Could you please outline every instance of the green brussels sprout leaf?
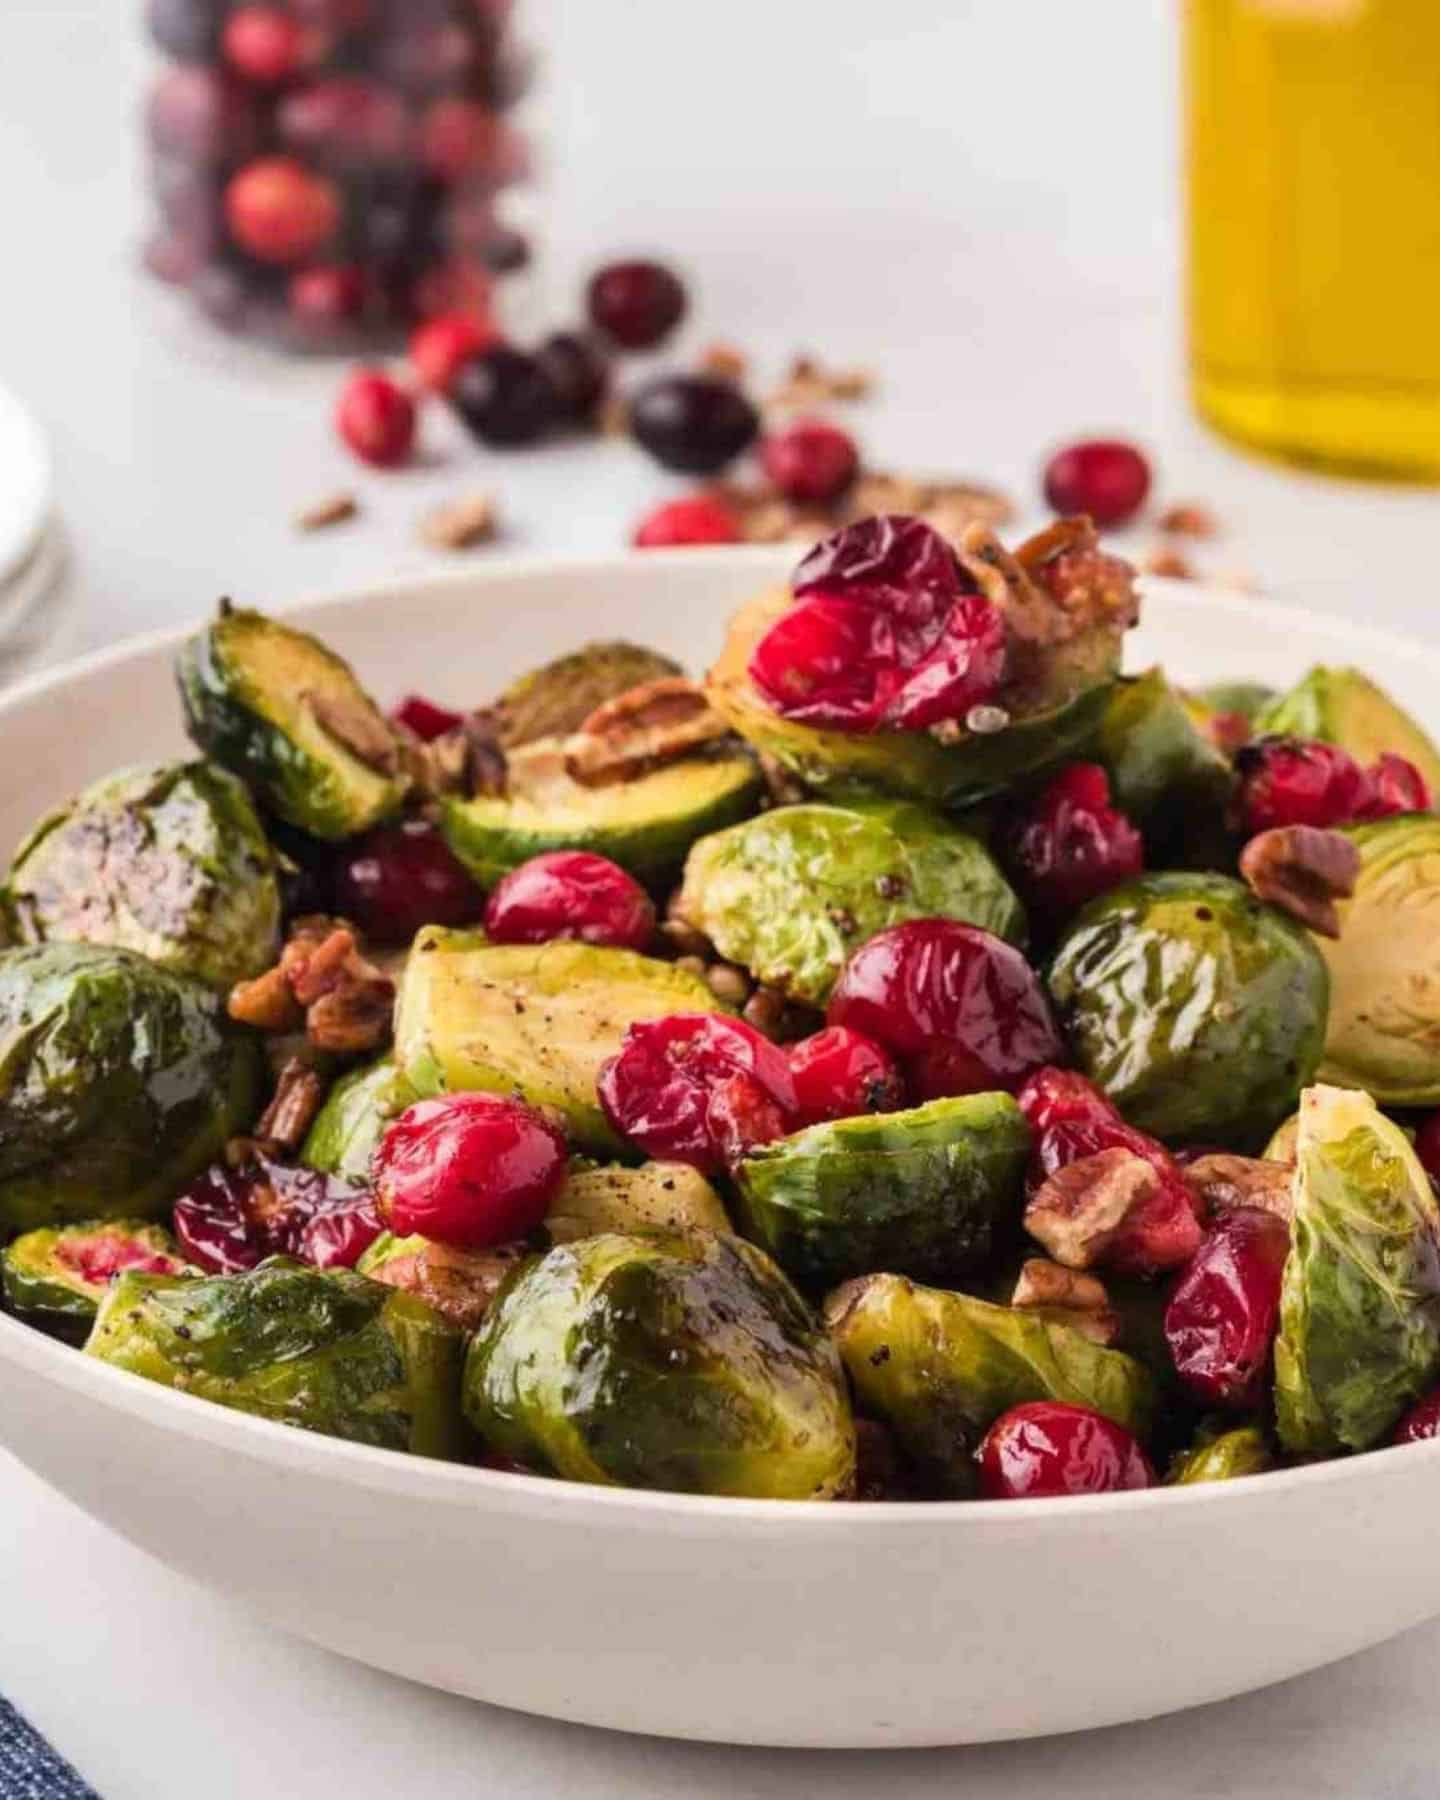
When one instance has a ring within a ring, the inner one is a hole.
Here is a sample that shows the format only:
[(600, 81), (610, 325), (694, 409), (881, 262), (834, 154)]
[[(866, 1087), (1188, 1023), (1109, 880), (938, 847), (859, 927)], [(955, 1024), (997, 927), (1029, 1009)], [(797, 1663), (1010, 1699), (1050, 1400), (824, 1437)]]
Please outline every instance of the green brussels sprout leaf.
[(299, 1160), (310, 1168), (358, 1181), (369, 1180), (374, 1151), (388, 1123), (417, 1098), (396, 1067), (392, 1058), (388, 1057), (347, 1073), (331, 1088), (303, 1143)]
[(1396, 753), (1415, 764), (1433, 792), (1440, 791), (1440, 751), (1416, 721), (1368, 677), (1355, 668), (1316, 666), (1293, 688), (1264, 708), (1255, 721), (1257, 734), (1275, 733), (1320, 740), (1340, 746), (1366, 766), (1386, 752)]
[(1262, 1430), (1254, 1424), (1217, 1430), (1213, 1425), (1200, 1431), (1194, 1442), (1172, 1459), (1167, 1476), (1167, 1485), (1189, 1485), (1227, 1480), (1268, 1471), (1274, 1466), (1274, 1456)]

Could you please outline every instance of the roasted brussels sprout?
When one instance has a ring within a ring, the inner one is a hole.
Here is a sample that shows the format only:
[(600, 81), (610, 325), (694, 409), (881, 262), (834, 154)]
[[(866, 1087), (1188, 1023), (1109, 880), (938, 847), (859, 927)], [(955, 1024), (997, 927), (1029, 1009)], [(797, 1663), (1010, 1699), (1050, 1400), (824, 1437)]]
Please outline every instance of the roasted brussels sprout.
[(319, 839), (336, 840), (357, 834), (397, 810), (409, 786), (401, 768), (398, 742), (382, 713), (359, 684), (348, 664), (310, 635), (255, 611), (224, 608), (215, 622), (184, 645), (178, 664), (178, 681), (190, 736), (207, 755), (248, 782), (278, 816)]
[(1203, 1430), (1192, 1444), (1171, 1461), (1167, 1479), (1169, 1485), (1187, 1485), (1232, 1479), (1242, 1476), (1265, 1472), (1273, 1467), (1274, 1456), (1262, 1430), (1253, 1424), (1219, 1431)]
[(332, 1087), (302, 1146), (300, 1160), (311, 1168), (353, 1180), (368, 1180), (374, 1151), (387, 1124), (417, 1097), (396, 1067), (392, 1058), (387, 1057), (346, 1074)]
[(522, 676), (508, 686), (491, 709), (499, 740), (507, 750), (545, 738), (561, 738), (577, 730), (599, 706), (637, 687), (684, 673), (679, 664), (658, 652), (618, 640), (589, 643)]
[(6, 889), (17, 941), (27, 943), (74, 941), (116, 945), (140, 952), (166, 968), (197, 978), (222, 991), (274, 962), (280, 919), (280, 896), (275, 857), (243, 783), (221, 768), (199, 760), (126, 770), (95, 784), (38, 824), (16, 852)]
[(888, 1272), (848, 1282), (829, 1296), (825, 1315), (863, 1411), (888, 1423), (909, 1455), (947, 1492), (964, 1496), (975, 1488), (974, 1452), (987, 1429), (1002, 1413), (1024, 1402), (1051, 1399), (1092, 1408), (1144, 1438), (1155, 1401), (1151, 1375), (1128, 1354), (1098, 1345), (1076, 1328), (963, 1294), (919, 1286)]
[(784, 806), (701, 840), (691, 849), (675, 911), (711, 939), (724, 958), (747, 967), (758, 980), (800, 1001), (823, 1007), (846, 959), (861, 944), (887, 926), (918, 918), (943, 917), (970, 923), (1016, 942), (1024, 933), (1023, 910), (986, 848), (937, 812), (910, 802), (858, 798), (845, 803)]
[(844, 1380), (834, 1349), (778, 1269), (756, 1247), (725, 1233), (602, 1235), (556, 1248), (516, 1277), (495, 1302), (471, 1347), (465, 1373), (466, 1416), (493, 1448), (525, 1464), (572, 1480), (699, 1493), (787, 1499), (827, 1499), (848, 1491), (855, 1469), (855, 1431)]
[(1284, 1270), (1279, 1331), (1275, 1352), (1275, 1396), (1278, 1433), (1284, 1449), (1301, 1456), (1367, 1449), (1381, 1441), (1408, 1406), (1440, 1378), (1440, 1203), (1405, 1134), (1364, 1093), (1317, 1084), (1301, 1096), (1291, 1247)]
[(687, 1164), (655, 1161), (638, 1166), (573, 1167), (549, 1207), (544, 1224), (552, 1243), (562, 1244), (603, 1233), (635, 1233), (652, 1230), (675, 1231), (698, 1229), (729, 1231), (730, 1222), (720, 1196), (699, 1170)]
[(524, 1249), (514, 1245), (482, 1250), (466, 1250), (417, 1235), (397, 1237), (387, 1231), (374, 1242), (357, 1263), (358, 1272), (372, 1280), (417, 1295), (459, 1331), (473, 1334), (502, 1285), (524, 1258)]
[(1329, 985), (1323, 960), (1304, 930), (1281, 913), (1260, 903), (1238, 882), (1216, 875), (1170, 873), (1146, 876), (1113, 890), (1084, 909), (1058, 945), (1049, 976), (1050, 992), (1082, 1072), (1104, 1089), (1131, 1124), (1173, 1143), (1197, 1142), (1255, 1150), (1294, 1105), (1297, 1094), (1318, 1068), (1324, 1037)]
[(1255, 721), (1257, 734), (1272, 733), (1319, 740), (1340, 746), (1362, 764), (1369, 764), (1386, 752), (1396, 753), (1415, 765), (1432, 791), (1440, 790), (1440, 751), (1418, 723), (1370, 679), (1355, 668), (1314, 666), (1296, 686), (1264, 707)]
[(132, 950), (70, 943), (0, 951), (0, 1045), (4, 1045), (0, 1103), (0, 1226), (21, 1230), (98, 1218), (157, 1217), (180, 1186), (217, 1156), (226, 1138), (250, 1125), (258, 1081), (259, 1043), (229, 1026), (216, 995), (196, 981), (164, 970)]
[(395, 1026), (396, 1061), (404, 1078), (418, 1097), (470, 1088), (516, 1095), (534, 1105), (558, 1109), (576, 1146), (598, 1155), (624, 1156), (627, 1149), (606, 1120), (595, 1091), (600, 1066), (619, 1051), (628, 1024), (680, 1012), (723, 1012), (703, 981), (676, 966), (627, 951), (559, 941), (536, 946), (491, 945), (479, 934), (431, 927), (418, 934), (401, 986)]
[(245, 1274), (191, 1279), (126, 1273), (111, 1286), (85, 1347), (87, 1354), (153, 1381), (266, 1419), (364, 1444), (444, 1458), (459, 1456), (464, 1438), (458, 1403), (463, 1341), (459, 1333), (419, 1298), (348, 1271), (319, 1271), (276, 1258)]
[(984, 1263), (1007, 1226), (1018, 1227), (1030, 1131), (1012, 1096), (996, 1092), (941, 1099), (907, 1111), (863, 1116), (813, 1126), (755, 1149), (739, 1166), (736, 1176), (745, 1234), (761, 1244), (794, 1279), (814, 1288), (879, 1269), (936, 1280), (953, 1278)]
[(1177, 850), (1203, 828), (1217, 830), (1232, 781), (1229, 763), (1196, 727), (1181, 696), (1172, 689), (1160, 668), (1153, 668), (1142, 675), (1117, 682), (1100, 723), (1095, 753), (1110, 775), (1113, 803), (1146, 829), (1147, 839)]
[(112, 1277), (126, 1271), (178, 1274), (186, 1270), (174, 1239), (161, 1226), (132, 1221), (106, 1221), (24, 1232), (0, 1253), (0, 1284), (7, 1309), (23, 1321), (78, 1344), (85, 1340)]

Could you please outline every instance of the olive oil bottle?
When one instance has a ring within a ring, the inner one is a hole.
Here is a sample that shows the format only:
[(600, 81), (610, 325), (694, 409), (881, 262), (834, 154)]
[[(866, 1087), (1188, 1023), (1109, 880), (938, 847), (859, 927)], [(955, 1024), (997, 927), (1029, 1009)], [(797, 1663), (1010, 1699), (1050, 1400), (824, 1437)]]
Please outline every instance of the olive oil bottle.
[(1193, 390), (1198, 410), (1220, 433), (1290, 461), (1375, 477), (1440, 482), (1440, 0), (1186, 0), (1190, 341)]

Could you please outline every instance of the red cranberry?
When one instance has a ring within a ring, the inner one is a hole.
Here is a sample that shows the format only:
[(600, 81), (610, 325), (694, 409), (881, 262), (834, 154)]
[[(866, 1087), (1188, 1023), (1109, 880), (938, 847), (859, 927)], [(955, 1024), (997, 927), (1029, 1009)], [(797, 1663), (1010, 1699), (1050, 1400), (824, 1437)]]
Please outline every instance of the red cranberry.
[(1164, 1332), (1174, 1365), (1186, 1387), (1205, 1405), (1243, 1409), (1255, 1405), (1262, 1397), (1278, 1322), (1282, 1273), (1289, 1247), (1289, 1230), (1284, 1220), (1261, 1209), (1241, 1207), (1228, 1212), (1213, 1227), (1177, 1283), (1164, 1315)]
[(1073, 444), (1053, 454), (1044, 471), (1044, 490), (1047, 504), (1059, 514), (1086, 514), (1100, 527), (1115, 527), (1129, 522), (1142, 508), (1150, 490), (1151, 472), (1147, 460), (1137, 448), (1123, 441), (1095, 440)]
[(740, 523), (731, 508), (716, 495), (697, 494), (662, 504), (647, 515), (635, 529), (632, 541), (637, 548), (660, 548), (733, 544), (742, 541)]
[(657, 377), (637, 390), (630, 407), (630, 429), (637, 442), (665, 467), (687, 475), (717, 474), (752, 444), (759, 430), (759, 417), (751, 403), (731, 383), (706, 376), (674, 375)]
[(279, 135), (287, 147), (333, 169), (348, 172), (402, 161), (409, 153), (411, 130), (408, 112), (401, 98), (376, 82), (360, 75), (338, 75), (314, 82), (285, 96), (278, 107), (276, 122)]
[(471, 176), (490, 172), (496, 157), (501, 126), (495, 114), (477, 102), (453, 95), (433, 101), (419, 120), (417, 149), (420, 163), (429, 174), (448, 185), (456, 185)]
[(336, 186), (290, 157), (266, 157), (250, 162), (233, 177), (225, 189), (224, 206), (228, 229), (238, 245), (262, 262), (284, 265), (299, 262), (321, 250), (334, 237), (341, 219), (341, 202)]
[(549, 1202), (565, 1176), (566, 1148), (563, 1136), (533, 1109), (509, 1096), (468, 1092), (447, 1095), (413, 1104), (387, 1128), (376, 1151), (375, 1168), (380, 1210), (396, 1235), (416, 1233), (459, 1248), (482, 1249), (524, 1238), (542, 1223)]
[(561, 417), (568, 423), (583, 427), (592, 424), (597, 410), (608, 388), (609, 368), (604, 356), (591, 340), (578, 332), (560, 332), (552, 333), (539, 347), (535, 355), (557, 396)]
[(406, 460), (414, 444), (417, 414), (411, 397), (385, 374), (371, 369), (355, 370), (342, 388), (336, 411), (336, 429), (355, 455), (377, 467), (394, 467)]
[(825, 504), (836, 499), (852, 485), (859, 471), (859, 455), (853, 439), (842, 429), (821, 421), (797, 421), (763, 440), (760, 457), (767, 477), (786, 498), (798, 503)]
[(789, 1135), (795, 1128), (796, 1121), (753, 1076), (737, 1074), (718, 1081), (711, 1089), (706, 1109), (706, 1129), (717, 1160), (722, 1167), (733, 1171), (754, 1148)]
[(977, 1452), (980, 1494), (987, 1499), (1001, 1500), (1069, 1496), (1149, 1488), (1156, 1483), (1155, 1473), (1139, 1443), (1128, 1430), (1090, 1408), (1051, 1401), (1036, 1401), (1011, 1408), (992, 1424)]
[(1387, 751), (1367, 770), (1372, 790), (1372, 797), (1364, 815), (1368, 820), (1409, 812), (1425, 812), (1431, 810), (1432, 798), (1427, 782), (1417, 767), (1406, 759)]
[(302, 327), (322, 333), (354, 322), (363, 313), (366, 295), (364, 271), (355, 265), (321, 264), (299, 271), (291, 277), (287, 291), (289, 311)]
[(306, 32), (291, 14), (277, 6), (254, 4), (241, 6), (231, 13), (224, 28), (222, 42), (225, 59), (240, 78), (260, 86), (277, 86), (297, 73), (306, 60), (309, 47)]
[[(489, 275), (471, 259), (455, 257), (430, 264), (418, 274), (408, 288), (408, 316), (421, 321), (459, 313), (484, 318), (490, 315), (494, 298), (494, 285)], [(498, 332), (490, 340), (491, 344), (501, 342)]]
[(239, 87), (217, 70), (205, 67), (185, 66), (167, 69), (158, 79), (150, 95), (147, 112), (148, 133), (156, 149), (208, 165), (245, 156), (255, 143), (256, 121), (252, 103)]
[[(654, 1159), (686, 1162), (712, 1172), (736, 1154), (733, 1131), (745, 1111), (760, 1115), (759, 1097), (768, 1098), (788, 1121), (796, 1112), (795, 1084), (784, 1052), (751, 1027), (738, 1020), (711, 1014), (679, 1014), (629, 1026), (619, 1052), (604, 1064), (597, 1083), (601, 1104), (614, 1128)], [(732, 1077), (747, 1077), (760, 1091), (760, 1096), (730, 1094), (713, 1121), (710, 1115), (711, 1094)]]
[(1247, 834), (1290, 825), (1329, 827), (1363, 816), (1375, 797), (1369, 776), (1346, 750), (1326, 743), (1269, 735), (1242, 747), (1234, 759), (1239, 781), (1235, 809)]
[(294, 1255), (319, 1267), (352, 1266), (384, 1229), (368, 1186), (304, 1168), (292, 1167), (261, 1158), (237, 1171), (217, 1164), (191, 1183), (174, 1205), (174, 1230), (188, 1261), (210, 1272), (233, 1273), (255, 1267), (269, 1255)]
[(1440, 1389), (1436, 1389), (1414, 1404), (1395, 1427), (1390, 1440), (1391, 1444), (1398, 1444), (1427, 1441), (1440, 1435)]
[(832, 1026), (790, 1045), (788, 1053), (796, 1090), (799, 1119), (805, 1125), (869, 1114), (899, 1110), (907, 1105), (905, 1083), (893, 1058), (882, 1046), (853, 1029)]
[(501, 344), (467, 357), (454, 372), (448, 397), (467, 428), (485, 444), (495, 447), (513, 447), (533, 443), (557, 423), (558, 398), (540, 363), (533, 356)]
[(368, 938), (385, 945), (407, 945), (424, 925), (462, 926), (479, 918), (484, 905), (482, 892), (454, 857), (437, 828), (424, 819), (415, 819), (374, 828), (348, 845), (336, 871), (335, 904), (343, 916), (357, 923)]
[(401, 701), (392, 714), (394, 720), (412, 732), (424, 742), (429, 742), (462, 725), (463, 715), (442, 707), (420, 695), (410, 695)]
[(826, 1010), (828, 1024), (850, 1026), (895, 1054), (917, 1097), (924, 1100), (979, 1091), (1015, 1088), (1033, 1068), (1059, 1060), (1064, 1050), (1039, 979), (1018, 950), (983, 929), (948, 920), (928, 919), (893, 925), (872, 937), (848, 960)]
[(93, 1235), (74, 1239), (58, 1238), (52, 1250), (56, 1261), (86, 1283), (98, 1287), (106, 1285), (116, 1275), (128, 1272), (157, 1275), (176, 1275), (185, 1273), (185, 1265), (178, 1259), (131, 1240), (122, 1227), (93, 1227)]
[(686, 289), (676, 275), (663, 265), (652, 261), (638, 260), (609, 264), (593, 275), (586, 295), (591, 322), (617, 345), (630, 350), (652, 349), (673, 331), (687, 311)]
[(484, 930), (497, 943), (541, 943), (562, 938), (598, 945), (643, 950), (653, 941), (656, 924), (655, 908), (642, 887), (623, 869), (603, 856), (581, 851), (559, 851), (538, 855), (506, 874), (492, 891), (484, 911)]
[(1089, 900), (1140, 873), (1143, 866), (1143, 843), (1140, 831), (1127, 816), (1111, 805), (1108, 777), (1099, 764), (1079, 763), (1069, 766), (1030, 802), (1011, 829), (1007, 862), (1023, 898), (1035, 913), (1054, 922)]
[(451, 313), (430, 318), (416, 328), (409, 341), (409, 358), (423, 387), (440, 395), (448, 392), (458, 368), (469, 356), (492, 347), (500, 341), (500, 334), (492, 322), (465, 314)]

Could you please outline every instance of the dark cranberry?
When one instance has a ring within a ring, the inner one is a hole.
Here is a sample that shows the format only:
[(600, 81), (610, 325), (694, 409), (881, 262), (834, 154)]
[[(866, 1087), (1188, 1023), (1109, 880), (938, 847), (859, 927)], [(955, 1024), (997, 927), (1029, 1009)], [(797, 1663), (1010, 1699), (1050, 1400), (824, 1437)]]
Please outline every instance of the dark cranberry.
[(1007, 865), (1026, 903), (1034, 913), (1053, 923), (1098, 895), (1142, 872), (1144, 852), (1141, 833), (1128, 817), (1110, 804), (1109, 782), (1105, 770), (1096, 763), (1079, 763), (1069, 766), (1023, 809), (1008, 835)]
[(521, 1239), (539, 1227), (566, 1170), (565, 1138), (534, 1109), (509, 1096), (471, 1092), (451, 1094), (413, 1104), (386, 1129), (375, 1154), (375, 1172), (380, 1209), (391, 1230), (401, 1236), (416, 1233), (460, 1248), (481, 1249)]
[(815, 595), (852, 597), (892, 614), (901, 625), (925, 625), (948, 610), (964, 593), (974, 592), (974, 585), (946, 538), (923, 520), (903, 514), (877, 514), (840, 529), (818, 543), (798, 564), (790, 584), (797, 599)]
[(918, 1099), (1017, 1087), (1034, 1068), (1057, 1061), (1064, 1053), (1042, 985), (1019, 951), (983, 929), (948, 920), (926, 919), (889, 927), (874, 936), (849, 958), (827, 1008), (827, 1023), (848, 1026), (880, 1043), (897, 1057)]
[(492, 274), (514, 273), (528, 266), (533, 256), (531, 242), (522, 232), (503, 226), (496, 226), (486, 237), (478, 252), (485, 266)]
[(440, 706), (419, 695), (411, 695), (404, 698), (394, 710), (392, 717), (424, 742), (430, 742), (462, 725), (463, 715)]
[(428, 319), (414, 330), (409, 343), (409, 358), (423, 386), (438, 395), (447, 393), (461, 364), (470, 356), (500, 343), (499, 329), (488, 320), (463, 313), (446, 313)]
[(348, 378), (342, 389), (336, 406), (336, 428), (347, 445), (359, 457), (377, 467), (395, 467), (407, 459), (415, 441), (416, 412), (413, 400), (389, 377), (374, 369), (359, 369)]
[(240, 6), (229, 15), (221, 40), (226, 61), (239, 77), (258, 86), (275, 86), (293, 77), (304, 65), (311, 46), (307, 33), (293, 15), (276, 5), (252, 4)]
[(1243, 1409), (1255, 1405), (1262, 1397), (1278, 1323), (1282, 1273), (1289, 1246), (1289, 1230), (1283, 1218), (1259, 1209), (1241, 1207), (1227, 1212), (1210, 1231), (1177, 1283), (1164, 1315), (1164, 1332), (1173, 1363), (1185, 1385), (1204, 1405)]
[(1404, 1415), (1394, 1429), (1390, 1441), (1393, 1445), (1426, 1441), (1440, 1436), (1440, 1389), (1436, 1389), (1414, 1404)]
[(1046, 503), (1059, 514), (1087, 514), (1099, 527), (1123, 526), (1139, 512), (1148, 496), (1151, 480), (1150, 465), (1138, 449), (1124, 441), (1094, 440), (1077, 443), (1056, 452), (1043, 472)]
[(320, 264), (297, 272), (288, 283), (287, 296), (289, 310), (304, 332), (314, 332), (322, 338), (327, 333), (355, 322), (364, 310), (366, 291), (364, 271), (356, 265)]
[(759, 428), (759, 416), (745, 396), (729, 382), (699, 375), (673, 375), (654, 378), (637, 391), (630, 406), (630, 428), (635, 439), (664, 467), (686, 474), (711, 475), (721, 471), (753, 443)]
[(377, 827), (347, 845), (336, 868), (335, 903), (342, 916), (355, 922), (371, 941), (389, 945), (408, 945), (424, 925), (455, 926), (478, 920), (484, 905), (482, 892), (454, 857), (437, 828), (427, 820), (415, 819)]
[(495, 114), (475, 101), (449, 95), (431, 102), (421, 117), (417, 134), (417, 151), (420, 162), (429, 173), (447, 185), (455, 185), (471, 177), (491, 172), (500, 150), (501, 123)]
[(174, 1205), (174, 1230), (188, 1261), (211, 1272), (232, 1273), (255, 1267), (268, 1256), (285, 1253), (314, 1263), (316, 1267), (352, 1266), (384, 1229), (368, 1186), (305, 1168), (291, 1167), (262, 1158), (236, 1171), (217, 1164), (191, 1183)]
[(433, 24), (424, 24), (410, 17), (408, 4), (404, 16), (396, 18), (392, 35), (375, 46), (374, 54), (377, 71), (384, 79), (417, 94), (449, 89), (463, 83), (475, 55), (475, 41), (460, 24), (438, 16)]
[(1426, 779), (1414, 764), (1394, 753), (1386, 752), (1367, 770), (1373, 793), (1364, 815), (1368, 820), (1409, 812), (1425, 812), (1431, 810), (1432, 798)]
[(282, 98), (275, 117), (279, 136), (288, 148), (334, 170), (348, 172), (401, 161), (408, 154), (411, 133), (408, 113), (401, 98), (377, 83), (361, 75), (335, 75), (298, 89)]
[(591, 424), (608, 387), (609, 371), (606, 359), (595, 344), (581, 333), (560, 331), (552, 334), (539, 346), (536, 357), (557, 395), (560, 414), (564, 421), (582, 427)]
[(260, 262), (284, 265), (300, 262), (323, 249), (338, 230), (341, 214), (340, 196), (334, 185), (291, 157), (266, 157), (250, 162), (233, 177), (225, 189), (224, 206), (228, 229), (237, 244)]
[(904, 1079), (888, 1050), (855, 1030), (835, 1025), (790, 1045), (788, 1055), (796, 1089), (799, 1120), (805, 1125), (869, 1114), (899, 1110), (907, 1105)]
[(202, 62), (212, 56), (217, 48), (223, 7), (214, 0), (149, 0), (146, 13), (148, 30), (155, 43), (170, 56), (185, 62)]
[(698, 494), (662, 504), (647, 515), (635, 529), (631, 543), (637, 548), (661, 548), (732, 544), (742, 541), (741, 527), (732, 509), (718, 495)]
[(251, 99), (216, 69), (184, 65), (165, 70), (151, 91), (147, 112), (148, 133), (156, 149), (208, 165), (245, 156), (255, 144), (256, 120)]
[(491, 892), (484, 913), (484, 930), (497, 943), (539, 943), (559, 939), (571, 939), (597, 945), (642, 950), (655, 938), (656, 909), (645, 891), (627, 872), (607, 858), (583, 851), (559, 851), (538, 855), (506, 874)]
[(1267, 735), (1243, 747), (1234, 758), (1239, 784), (1235, 798), (1235, 810), (1247, 835), (1286, 825), (1328, 827), (1361, 817), (1375, 798), (1370, 778), (1356, 760), (1340, 747), (1316, 741)]
[(993, 1423), (977, 1453), (980, 1495), (990, 1500), (1069, 1496), (1150, 1488), (1157, 1477), (1139, 1443), (1128, 1430), (1090, 1408), (1051, 1401), (1037, 1401), (1015, 1406)]
[(587, 293), (588, 312), (593, 324), (617, 345), (630, 350), (652, 349), (673, 331), (685, 314), (688, 299), (682, 282), (667, 267), (654, 261), (636, 260), (609, 264), (592, 276)]
[[(599, 1099), (612, 1125), (638, 1148), (656, 1159), (686, 1162), (706, 1171), (715, 1171), (736, 1154), (736, 1135), (748, 1117), (774, 1123), (760, 1102), (767, 1099), (788, 1122), (796, 1111), (795, 1084), (784, 1052), (747, 1024), (721, 1015), (681, 1014), (629, 1026), (619, 1053), (605, 1062), (598, 1080)], [(729, 1091), (712, 1119), (710, 1108), (712, 1094), (733, 1077), (746, 1077), (760, 1092)]]
[(449, 398), (467, 428), (485, 444), (495, 447), (521, 446), (535, 442), (557, 423), (559, 404), (555, 390), (536, 357), (512, 348), (497, 346), (466, 358), (455, 371)]
[(772, 483), (788, 500), (803, 504), (826, 504), (836, 499), (852, 485), (859, 471), (859, 455), (854, 441), (845, 431), (822, 421), (798, 421), (765, 438), (761, 447), (762, 467)]

